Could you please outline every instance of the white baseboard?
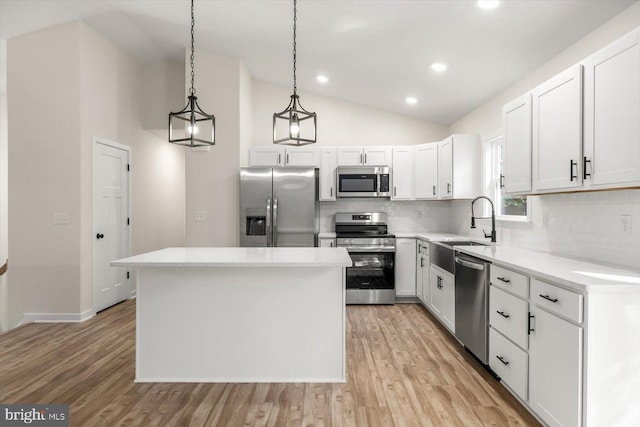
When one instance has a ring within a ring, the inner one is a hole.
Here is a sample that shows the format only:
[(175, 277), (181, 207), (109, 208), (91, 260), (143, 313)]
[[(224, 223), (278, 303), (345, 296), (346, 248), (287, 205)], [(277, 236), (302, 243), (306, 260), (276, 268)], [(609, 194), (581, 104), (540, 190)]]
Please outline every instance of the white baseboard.
[(31, 323), (78, 323), (83, 322), (95, 316), (95, 312), (91, 309), (80, 313), (25, 313), (23, 317), (22, 324)]

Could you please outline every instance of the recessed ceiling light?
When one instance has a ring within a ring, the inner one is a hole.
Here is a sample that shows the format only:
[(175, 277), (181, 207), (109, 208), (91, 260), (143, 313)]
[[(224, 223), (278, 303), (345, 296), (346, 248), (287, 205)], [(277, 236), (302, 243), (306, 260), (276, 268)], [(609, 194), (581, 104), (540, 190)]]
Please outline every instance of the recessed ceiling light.
[(417, 98), (413, 97), (408, 97), (404, 100), (410, 105), (414, 105), (418, 102)]
[(316, 80), (320, 83), (324, 84), (328, 82), (329, 80), (329, 78), (327, 76), (323, 75), (318, 75), (316, 78)]
[(485, 10), (491, 10), (496, 8), (499, 6), (500, 2), (499, 0), (478, 0), (476, 3), (477, 7), (478, 7)]
[(446, 70), (447, 69), (447, 65), (443, 63), (437, 62), (431, 65), (432, 70), (436, 71), (437, 72), (442, 72)]

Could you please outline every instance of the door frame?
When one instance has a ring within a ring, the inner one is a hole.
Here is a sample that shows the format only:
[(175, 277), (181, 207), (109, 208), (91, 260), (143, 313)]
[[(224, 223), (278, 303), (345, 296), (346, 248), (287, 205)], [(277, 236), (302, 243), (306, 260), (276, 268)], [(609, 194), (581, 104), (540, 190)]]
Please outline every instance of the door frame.
[[(96, 313), (95, 306), (96, 296), (95, 281), (93, 265), (94, 265), (94, 248), (95, 240), (92, 236), (97, 232), (94, 228), (94, 196), (95, 173), (96, 168), (95, 161), (95, 147), (99, 144), (122, 150), (127, 152), (129, 169), (132, 167), (132, 159), (131, 148), (126, 145), (97, 136), (92, 136), (91, 154), (92, 158), (91, 179), (91, 263), (91, 284), (92, 296), (91, 311), (94, 316)], [(127, 217), (131, 219), (131, 177), (129, 173), (127, 181)], [(127, 228), (126, 238), (127, 242), (127, 252), (126, 256), (130, 256), (131, 252), (131, 224)], [(130, 291), (130, 296), (135, 298), (135, 290)]]

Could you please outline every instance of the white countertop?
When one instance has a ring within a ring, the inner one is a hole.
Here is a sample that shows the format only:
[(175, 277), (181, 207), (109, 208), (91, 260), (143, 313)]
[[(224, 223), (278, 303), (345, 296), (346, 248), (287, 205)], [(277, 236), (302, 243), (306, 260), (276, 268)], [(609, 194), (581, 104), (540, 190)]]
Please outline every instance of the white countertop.
[(223, 247), (218, 248), (194, 247), (174, 247), (146, 253), (110, 262), (112, 267), (118, 267), (348, 267), (352, 266), (352, 262), (345, 248), (323, 248), (303, 247), (287, 248), (283, 247), (269, 248)]
[(506, 245), (494, 245), (490, 246), (455, 246), (456, 250), (529, 274), (538, 278), (562, 285), (577, 291), (604, 291), (629, 289), (633, 287), (640, 287), (640, 271), (627, 269), (623, 266), (606, 265), (586, 260), (575, 259), (548, 253), (534, 251)]

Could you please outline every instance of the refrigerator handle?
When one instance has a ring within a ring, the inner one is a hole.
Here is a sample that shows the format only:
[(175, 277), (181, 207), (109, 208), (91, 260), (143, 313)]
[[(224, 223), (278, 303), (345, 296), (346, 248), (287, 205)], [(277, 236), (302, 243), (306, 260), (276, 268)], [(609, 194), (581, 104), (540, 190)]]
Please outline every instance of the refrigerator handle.
[(266, 246), (269, 247), (271, 246), (271, 199), (270, 195), (267, 195), (266, 202)]
[(277, 232), (278, 220), (278, 198), (276, 193), (274, 193), (273, 210), (273, 244), (272, 246), (276, 247), (277, 245), (277, 236), (278, 230)]

